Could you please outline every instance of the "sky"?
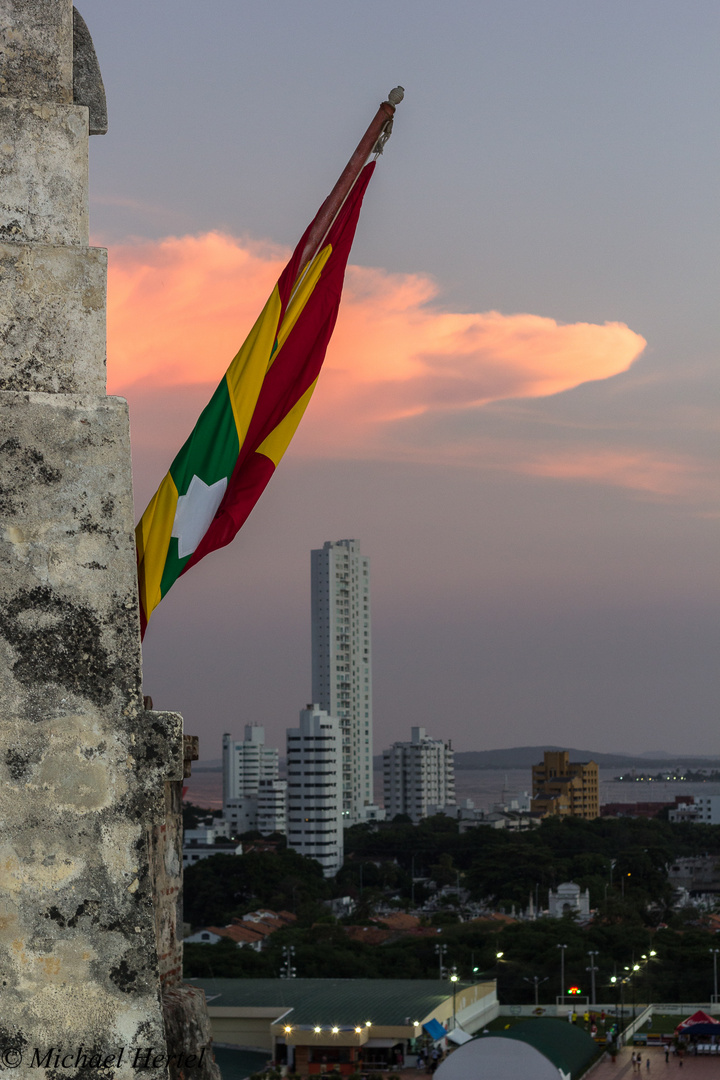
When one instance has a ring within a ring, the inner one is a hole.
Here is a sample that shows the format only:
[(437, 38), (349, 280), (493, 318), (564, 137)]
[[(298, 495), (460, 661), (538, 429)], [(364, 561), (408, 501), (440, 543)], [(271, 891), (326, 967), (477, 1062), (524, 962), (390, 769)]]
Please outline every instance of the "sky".
[(398, 82), (406, 88), (392, 135), (365, 197), (335, 334), (315, 396), (283, 462), (237, 540), (182, 577), (153, 614), (144, 644), (144, 686), (157, 708), (182, 711), (187, 732), (200, 735), (201, 759), (219, 758), (222, 731), (241, 736), (244, 723), (265, 723), (268, 742), (280, 746), (310, 695), (310, 551), (328, 539), (357, 538), (371, 560), (375, 753), (420, 725), (464, 751), (544, 743), (602, 751), (719, 753), (717, 436), (720, 272), (718, 6), (715, 2), (543, 0), (394, 0), (239, 3), (235, 0), (85, 0), (78, 4), (95, 42), (108, 97), (109, 133), (90, 140), (91, 242), (109, 247), (108, 389), (130, 401), (136, 514), (138, 518), (265, 302), (289, 253), (331, 188), (379, 104)]

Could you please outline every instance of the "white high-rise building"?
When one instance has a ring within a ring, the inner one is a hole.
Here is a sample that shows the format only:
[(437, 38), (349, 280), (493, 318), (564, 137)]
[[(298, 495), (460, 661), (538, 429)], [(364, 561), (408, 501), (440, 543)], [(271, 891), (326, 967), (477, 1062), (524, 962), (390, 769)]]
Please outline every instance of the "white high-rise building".
[(287, 797), (287, 783), (283, 780), (260, 780), (257, 801), (257, 830), (264, 835), (269, 835), (275, 833), (285, 833), (286, 829)]
[(247, 795), (257, 795), (260, 781), (278, 779), (278, 749), (265, 746), (265, 731), (262, 725), (244, 725), (245, 741), (233, 741), (229, 733), (223, 734), (223, 802)]
[[(245, 741), (234, 741), (228, 733), (223, 735), (223, 816), (229, 823), (233, 833), (242, 833), (259, 828), (258, 818), (259, 794), (261, 784), (281, 783), (278, 779), (278, 749), (265, 746), (265, 727), (258, 725), (245, 725)], [(268, 831), (283, 831), (272, 829)]]
[(383, 768), (384, 798), (386, 817), (390, 821), (396, 814), (406, 814), (416, 821), (449, 805), (455, 805), (454, 754), (451, 744), (427, 737), (425, 729), (421, 727), (411, 727), (411, 742), (397, 742), (383, 752)]
[(288, 846), (303, 855), (316, 859), (322, 866), (325, 877), (333, 877), (343, 862), (342, 779), (341, 767), (342, 753), (340, 728), (337, 720), (313, 703), (300, 711), (300, 727), (287, 730), (287, 784), (288, 804), (286, 836)]
[(359, 541), (351, 539), (325, 542), (322, 549), (312, 550), (312, 690), (314, 702), (339, 720), (342, 739), (342, 805), (343, 821), (346, 826), (365, 819), (364, 808), (373, 804), (373, 759), (372, 687), (369, 558), (361, 556)]

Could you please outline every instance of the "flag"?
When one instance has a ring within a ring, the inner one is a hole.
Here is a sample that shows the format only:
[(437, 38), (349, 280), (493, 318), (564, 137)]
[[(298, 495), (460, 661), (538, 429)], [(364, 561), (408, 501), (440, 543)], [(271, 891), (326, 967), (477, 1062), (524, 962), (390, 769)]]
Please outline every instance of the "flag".
[(305, 232), (258, 319), (146, 509), (136, 529), (141, 625), (143, 635), (151, 613), (180, 575), (211, 552), (230, 543), (253, 509), (289, 444), (312, 395), (337, 316), (346, 266), (365, 190), (375, 167), (374, 161), (363, 168), (309, 263), (303, 268), (305, 246), (323, 212), (323, 208)]

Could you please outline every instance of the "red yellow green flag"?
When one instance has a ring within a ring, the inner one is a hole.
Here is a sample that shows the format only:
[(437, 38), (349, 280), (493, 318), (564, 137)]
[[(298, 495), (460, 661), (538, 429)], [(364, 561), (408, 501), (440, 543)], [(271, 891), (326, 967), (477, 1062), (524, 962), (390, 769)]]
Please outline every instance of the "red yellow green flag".
[(346, 266), (365, 190), (375, 167), (373, 162), (364, 167), (309, 264), (302, 270), (304, 248), (323, 209), (304, 234), (259, 317), (145, 511), (136, 530), (142, 634), (153, 610), (180, 576), (210, 552), (229, 544), (246, 520), (286, 450), (313, 393), (336, 320)]

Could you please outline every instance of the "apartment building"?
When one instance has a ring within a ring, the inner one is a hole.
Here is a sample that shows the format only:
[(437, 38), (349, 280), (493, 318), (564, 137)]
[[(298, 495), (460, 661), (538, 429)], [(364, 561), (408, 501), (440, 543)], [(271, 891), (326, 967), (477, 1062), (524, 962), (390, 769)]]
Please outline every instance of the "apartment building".
[(455, 805), (454, 753), (450, 742), (429, 738), (424, 727), (411, 727), (411, 742), (397, 742), (383, 752), (383, 780), (386, 817), (390, 820), (398, 814), (406, 814), (416, 822), (430, 813), (442, 812), (446, 807)]
[(342, 812), (343, 798), (341, 729), (337, 720), (316, 704), (310, 704), (300, 712), (298, 727), (287, 730), (287, 845), (299, 853), (317, 860), (322, 866), (325, 877), (333, 876), (343, 863), (343, 821)]
[(532, 767), (532, 790), (531, 813), (543, 816), (575, 816), (590, 820), (599, 816), (599, 784), (598, 765), (594, 762), (569, 762), (569, 751), (545, 751), (543, 762)]
[[(237, 834), (258, 829), (262, 832), (285, 831), (280, 828), (270, 828), (285, 818), (284, 804), (285, 794), (283, 783), (278, 778), (278, 749), (265, 746), (265, 731), (262, 725), (246, 725), (244, 731), (244, 741), (234, 741), (229, 733), (223, 735), (222, 759), (223, 763), (223, 817), (229, 824), (232, 832)], [(262, 821), (258, 816), (262, 800)]]

